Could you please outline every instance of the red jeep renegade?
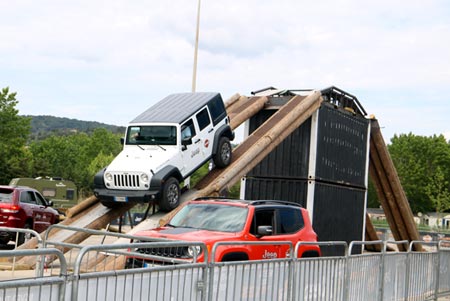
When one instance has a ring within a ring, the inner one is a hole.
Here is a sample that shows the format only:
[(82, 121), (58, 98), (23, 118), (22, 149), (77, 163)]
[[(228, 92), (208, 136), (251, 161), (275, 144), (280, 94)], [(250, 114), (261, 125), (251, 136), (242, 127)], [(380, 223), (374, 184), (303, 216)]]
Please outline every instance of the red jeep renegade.
[[(203, 242), (210, 253), (213, 247), (216, 242), (274, 242), (274, 244), (256, 244), (222, 245), (216, 248), (214, 261), (229, 261), (283, 258), (289, 256), (291, 250), (288, 244), (278, 244), (282, 242), (291, 242), (293, 247), (299, 242), (317, 242), (317, 236), (312, 228), (308, 212), (298, 204), (290, 202), (266, 200), (250, 201), (227, 199), (198, 199), (190, 201), (163, 227), (151, 230), (139, 231), (136, 235), (150, 238), (175, 240), (180, 241)], [(137, 252), (149, 255), (191, 260), (195, 251), (200, 252), (196, 261), (204, 261), (204, 256), (199, 247), (177, 247), (175, 251), (168, 248), (153, 248), (137, 249)], [(302, 245), (297, 253), (298, 257), (316, 257), (321, 255), (319, 245)], [(146, 261), (134, 257), (128, 259), (127, 267), (137, 267), (146, 266)]]

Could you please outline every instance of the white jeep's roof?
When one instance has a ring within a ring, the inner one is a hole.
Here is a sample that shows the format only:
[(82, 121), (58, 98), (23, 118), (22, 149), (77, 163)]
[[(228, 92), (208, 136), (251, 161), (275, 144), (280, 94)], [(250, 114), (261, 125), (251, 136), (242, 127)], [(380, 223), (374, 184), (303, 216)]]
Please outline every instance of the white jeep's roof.
[(222, 101), (220, 93), (214, 92), (197, 92), (195, 93), (184, 93), (172, 94), (166, 97), (133, 119), (130, 123), (159, 122), (181, 123), (214, 98), (219, 97)]

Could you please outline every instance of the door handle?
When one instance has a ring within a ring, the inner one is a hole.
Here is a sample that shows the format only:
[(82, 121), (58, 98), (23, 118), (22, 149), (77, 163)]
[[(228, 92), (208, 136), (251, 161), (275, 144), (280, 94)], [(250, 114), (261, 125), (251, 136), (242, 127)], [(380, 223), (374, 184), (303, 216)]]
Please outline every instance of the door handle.
[(208, 129), (208, 133), (210, 133), (214, 131), (214, 129), (212, 127), (209, 131)]
[(194, 143), (196, 144), (200, 142), (201, 140), (202, 139), (197, 139)]

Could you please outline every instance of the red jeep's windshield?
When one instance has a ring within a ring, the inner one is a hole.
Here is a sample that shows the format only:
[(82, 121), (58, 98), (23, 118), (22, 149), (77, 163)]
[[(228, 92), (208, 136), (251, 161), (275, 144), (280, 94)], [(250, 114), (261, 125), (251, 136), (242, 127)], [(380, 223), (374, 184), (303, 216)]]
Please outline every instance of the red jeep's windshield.
[(238, 232), (242, 231), (245, 224), (249, 208), (243, 207), (219, 204), (197, 204), (188, 204), (173, 217), (169, 225), (173, 227), (177, 227), (192, 228), (212, 231), (229, 232)]

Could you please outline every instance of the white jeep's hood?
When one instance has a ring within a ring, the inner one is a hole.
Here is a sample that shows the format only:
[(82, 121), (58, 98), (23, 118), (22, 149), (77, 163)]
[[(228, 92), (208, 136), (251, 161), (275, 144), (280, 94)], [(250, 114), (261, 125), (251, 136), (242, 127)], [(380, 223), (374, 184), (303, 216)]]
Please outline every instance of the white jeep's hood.
[(127, 147), (115, 158), (107, 168), (107, 171), (114, 172), (148, 172), (152, 170), (156, 172), (163, 166), (167, 165), (167, 162), (178, 153), (176, 146), (162, 146), (165, 150), (158, 146), (151, 146), (143, 145), (141, 150), (140, 146)]

